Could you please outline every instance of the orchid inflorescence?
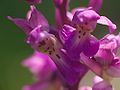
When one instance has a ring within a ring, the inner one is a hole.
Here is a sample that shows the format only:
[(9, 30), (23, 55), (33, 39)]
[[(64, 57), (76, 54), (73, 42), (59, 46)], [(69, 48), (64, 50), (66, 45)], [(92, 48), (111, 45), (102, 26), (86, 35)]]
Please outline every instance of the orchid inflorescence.
[[(24, 86), (22, 90), (113, 90), (112, 83), (111, 85), (112, 78), (116, 77), (120, 77), (120, 58), (118, 55), (117, 57), (117, 52), (120, 46), (120, 34), (116, 35), (112, 34), (116, 29), (116, 25), (105, 16), (101, 16), (98, 14), (100, 9), (102, 5), (103, 0), (89, 0), (88, 6), (84, 7), (80, 7), (73, 9), (70, 12), (69, 8), (70, 0), (53, 0), (53, 1), (55, 8), (55, 19), (56, 25), (52, 26), (49, 25), (47, 20), (42, 13), (37, 10), (35, 6), (42, 3), (42, 0), (26, 0), (27, 2), (30, 6), (30, 10), (28, 11), (26, 19), (8, 17), (9, 21), (10, 20), (23, 30), (27, 37), (26, 42), (28, 44), (34, 49), (34, 54), (30, 56), (30, 57), (23, 61), (23, 65), (29, 69), (34, 75), (36, 82), (33, 84)], [(92, 33), (95, 29), (97, 24), (100, 24), (105, 25), (108, 27), (109, 33), (105, 35), (105, 36), (98, 40), (95, 36), (92, 35)], [(96, 76), (93, 79), (93, 86), (79, 86), (82, 79), (87, 73), (90, 69)]]

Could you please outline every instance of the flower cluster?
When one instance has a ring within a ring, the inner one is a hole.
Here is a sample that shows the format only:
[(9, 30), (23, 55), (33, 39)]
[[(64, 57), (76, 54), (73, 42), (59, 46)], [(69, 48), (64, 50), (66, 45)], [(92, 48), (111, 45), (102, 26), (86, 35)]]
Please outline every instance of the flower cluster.
[[(89, 0), (88, 6), (84, 7), (78, 7), (74, 9), (70, 10), (69, 11), (69, 6), (70, 0), (53, 0), (53, 1), (55, 8), (55, 19), (56, 25), (54, 25), (54, 27), (49, 25), (47, 20), (41, 12), (36, 9), (35, 5), (38, 4), (42, 3), (42, 0), (26, 0), (29, 4), (30, 5), (30, 9), (27, 14), (27, 18), (25, 19), (8, 17), (9, 21), (10, 20), (23, 30), (27, 37), (26, 42), (28, 44), (34, 49), (34, 54), (25, 60), (23, 61), (23, 65), (29, 69), (33, 74), (35, 78), (36, 82), (32, 85), (27, 85), (23, 87), (23, 90), (113, 90), (113, 88), (111, 82), (112, 78), (116, 77), (120, 77), (120, 58), (118, 55), (117, 57), (117, 52), (120, 46), (120, 35), (115, 35), (111, 34), (116, 30), (116, 25), (105, 16), (101, 16), (99, 15), (99, 11), (102, 5), (103, 0)], [(81, 80), (89, 70), (93, 71), (97, 76), (93, 79), (93, 85), (92, 87), (88, 86), (79, 87), (80, 82)], [(91, 34), (95, 29), (97, 24), (100, 24), (105, 25), (108, 27), (109, 33), (99, 40), (94, 36)]]

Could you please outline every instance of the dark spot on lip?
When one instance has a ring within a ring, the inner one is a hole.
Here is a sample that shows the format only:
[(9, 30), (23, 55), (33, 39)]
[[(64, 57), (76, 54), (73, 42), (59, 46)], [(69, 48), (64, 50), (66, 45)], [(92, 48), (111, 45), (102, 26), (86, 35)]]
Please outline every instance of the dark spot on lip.
[(54, 51), (55, 51), (54, 47), (53, 50)]
[(38, 47), (41, 47), (41, 45), (38, 45)]
[(52, 53), (52, 51), (49, 51), (49, 55), (53, 54)]
[(45, 39), (48, 40), (48, 38)]
[(85, 31), (83, 34), (83, 37), (86, 33)]
[(81, 31), (78, 32), (81, 33)]
[(60, 57), (57, 53), (56, 55), (59, 60), (60, 58)]
[(95, 61), (96, 61), (96, 60), (93, 56), (91, 59)]
[(51, 48), (47, 47), (47, 51), (48, 50)]
[(78, 36), (78, 38), (81, 38), (81, 36)]
[(46, 44), (45, 41), (43, 41), (39, 43), (40, 45), (38, 46), (42, 46)]
[(83, 30), (83, 26), (81, 26), (82, 31)]
[[(38, 47), (41, 47), (46, 45), (45, 41), (42, 41), (41, 43), (40, 41)], [(49, 48), (48, 46), (48, 48), (44, 50), (44, 53), (45, 51), (46, 53)]]
[(48, 47), (43, 51), (46, 52), (51, 48)]

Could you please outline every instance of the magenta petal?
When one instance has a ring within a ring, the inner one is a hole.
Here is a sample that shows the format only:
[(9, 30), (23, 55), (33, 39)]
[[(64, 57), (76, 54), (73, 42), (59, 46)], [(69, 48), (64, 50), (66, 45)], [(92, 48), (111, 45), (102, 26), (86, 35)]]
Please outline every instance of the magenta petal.
[(40, 25), (43, 26), (49, 27), (48, 26), (48, 22), (44, 16), (41, 14), (43, 13), (41, 13), (37, 10), (35, 6), (31, 6), (31, 10), (29, 10), (27, 15), (27, 19), (31, 27), (34, 28)]
[(114, 58), (113, 54), (110, 49), (106, 49), (100, 48), (95, 56), (95, 58), (97, 61), (98, 62), (102, 65), (110, 65), (112, 61)]
[(76, 30), (76, 29), (68, 25), (64, 25), (62, 29), (62, 30), (59, 31), (59, 35), (62, 42), (65, 44), (71, 39), (73, 39), (70, 37), (72, 37)]
[(115, 24), (110, 21), (107, 17), (103, 16), (101, 16), (99, 20), (98, 19), (97, 23), (108, 26), (109, 30), (110, 33), (114, 32), (116, 28), (117, 28)]
[(97, 76), (96, 75), (93, 79), (93, 84), (99, 83), (100, 82), (104, 80), (101, 78), (102, 77)]
[[(56, 68), (52, 60), (46, 55), (39, 52), (35, 51), (33, 55), (26, 59), (22, 62), (23, 66), (27, 67), (35, 76), (41, 80), (43, 80), (47, 78), (51, 75), (54, 70), (56, 70)], [(43, 77), (45, 78), (40, 78)], [(47, 69), (44, 69), (45, 68)]]
[(101, 82), (94, 84), (94, 87), (93, 85), (92, 90), (112, 90), (112, 85), (109, 84), (109, 83), (105, 81), (101, 81)]
[(89, 57), (95, 55), (97, 52), (99, 48), (99, 41), (98, 41), (96, 37), (95, 39), (95, 37), (91, 35), (92, 36), (88, 37), (83, 46), (83, 53), (87, 56)]
[(90, 67), (88, 68), (92, 70), (90, 71), (92, 71), (97, 75), (101, 76), (102, 72), (102, 69), (100, 65), (93, 60), (93, 59), (86, 56), (82, 53), (80, 55), (81, 60), (80, 58), (81, 62), (82, 62), (88, 67)]
[(73, 14), (71, 12), (67, 12), (67, 17), (71, 23), (73, 16)]
[(109, 75), (113, 76), (114, 77), (120, 77), (120, 59), (115, 59), (111, 65), (108, 69), (107, 71)]
[(97, 12), (98, 12), (102, 5), (103, 0), (90, 0), (88, 6), (91, 7), (92, 7), (92, 9), (96, 11)]
[(32, 31), (33, 28), (32, 28), (26, 20), (18, 18), (15, 18), (15, 19), (9, 16), (8, 17), (9, 21), (10, 20), (14, 23), (19, 27), (28, 35), (30, 31)]
[(116, 54), (118, 49), (120, 46), (120, 40), (119, 42), (120, 35), (114, 36), (116, 35), (111, 34), (107, 34), (107, 35), (103, 37), (100, 41), (100, 45), (101, 43), (100, 47), (105, 49), (109, 49), (115, 54)]

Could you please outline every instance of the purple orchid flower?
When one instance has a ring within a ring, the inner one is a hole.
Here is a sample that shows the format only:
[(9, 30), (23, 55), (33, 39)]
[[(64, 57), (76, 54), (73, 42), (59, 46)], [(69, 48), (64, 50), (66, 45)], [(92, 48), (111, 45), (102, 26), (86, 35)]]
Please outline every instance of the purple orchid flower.
[[(55, 37), (56, 36), (50, 33), (50, 29), (47, 21), (42, 14), (38, 12), (34, 6), (31, 6), (31, 10), (28, 12), (27, 16), (27, 20), (21, 19), (12, 19), (10, 16), (9, 19), (11, 20), (18, 26), (23, 29), (23, 31), (27, 34), (27, 38), (26, 42), (31, 45), (34, 49), (40, 52), (48, 54), (55, 64), (57, 68), (59, 73), (59, 77), (60, 77), (62, 81), (66, 88), (67, 87), (74, 88), (75, 85), (77, 90), (77, 85), (80, 80), (88, 70), (86, 66), (82, 64), (78, 61), (76, 61), (69, 57), (66, 52), (63, 48), (63, 44), (61, 42), (59, 38)], [(24, 23), (23, 25), (23, 21), (25, 21)], [(29, 26), (30, 28), (30, 29), (28, 28)]]
[(29, 4), (33, 5), (38, 4), (42, 2), (42, 0), (26, 0)]
[[(94, 73), (103, 78), (103, 80), (98, 82), (93, 85), (92, 89), (95, 90), (112, 90), (111, 84), (109, 82), (111, 77), (119, 77), (120, 75), (120, 69), (119, 71), (120, 65), (120, 59), (116, 55), (117, 50), (119, 46), (119, 44), (118, 46), (119, 40), (118, 41), (119, 36), (110, 35), (106, 36), (102, 40), (98, 41), (96, 37), (90, 34), (95, 30), (97, 23), (108, 26), (109, 30), (110, 34), (111, 33), (116, 29), (116, 25), (111, 22), (108, 18), (104, 16), (100, 16), (97, 12), (98, 12), (102, 4), (102, 0), (90, 0), (88, 7), (83, 8), (75, 9), (72, 13), (68, 11), (69, 7), (69, 4), (70, 0), (53, 0), (53, 1), (55, 5), (56, 23), (56, 27), (52, 28), (50, 28), (48, 22), (44, 16), (34, 7), (36, 6), (31, 6), (31, 8), (28, 12), (27, 14), (27, 18), (25, 19), (16, 18), (14, 19), (9, 16), (8, 19), (9, 19), (13, 22), (25, 32), (27, 36), (26, 42), (31, 45), (34, 50), (36, 50), (36, 52), (28, 59), (23, 62), (24, 65), (30, 69), (30, 70), (34, 75), (37, 80), (37, 82), (36, 83), (32, 85), (28, 85), (23, 88), (23, 90), (56, 90), (55, 88), (59, 88), (57, 90), (61, 90), (61, 86), (65, 90), (78, 90), (80, 80), (81, 80), (88, 70), (88, 68), (92, 70)], [(31, 4), (37, 4), (41, 2), (41, 0), (26, 0)], [(92, 88), (85, 87), (81, 90), (83, 90), (87, 89), (90, 90)], [(43, 54), (47, 54), (49, 56), (47, 56)], [(114, 71), (116, 73), (110, 73)], [(43, 77), (45, 78), (40, 78)]]
[[(64, 25), (62, 30), (59, 31), (60, 36), (62, 43), (63, 41), (64, 47), (67, 50), (71, 57), (73, 57), (77, 59), (79, 58), (79, 54), (82, 52), (83, 52), (88, 56), (93, 56), (97, 51), (99, 47), (99, 43), (95, 37), (90, 34), (91, 30), (93, 30), (93, 27), (94, 29), (97, 21), (100, 17), (97, 13), (92, 10), (86, 10), (82, 12), (76, 12), (73, 17), (72, 22), (73, 25), (72, 26), (68, 25)], [(91, 48), (95, 47), (94, 48), (94, 49)]]
[(41, 27), (41, 28), (44, 27), (48, 27), (49, 25), (48, 26), (48, 21), (46, 19), (35, 7), (36, 6), (30, 6), (31, 9), (29, 10), (26, 17), (28, 17), (26, 19), (16, 18), (14, 19), (9, 16), (8, 15), (8, 19), (12, 21), (14, 23), (19, 27), (28, 35), (34, 28), (42, 26)]
[(62, 30), (59, 31), (59, 35), (64, 45), (64, 47), (67, 51), (71, 57), (78, 58), (79, 58), (79, 54), (82, 52), (87, 56), (89, 57), (95, 55), (97, 52), (99, 48), (99, 43), (97, 39), (98, 38), (96, 38), (90, 34), (90, 33), (94, 31), (95, 28), (97, 23), (100, 23), (108, 26), (109, 28), (110, 33), (111, 33), (116, 29), (116, 25), (112, 23), (109, 19), (104, 16), (99, 16), (95, 11), (90, 9), (90, 8), (87, 9), (79, 11), (76, 11), (72, 19), (72, 23), (71, 27), (70, 25), (64, 25)]
[(109, 77), (120, 77), (120, 72), (119, 67), (120, 69), (120, 63), (119, 65), (120, 62), (119, 57), (115, 54), (117, 54), (117, 50), (119, 49), (120, 45), (120, 35), (115, 35), (117, 36), (113, 35), (107, 35), (102, 39), (100, 41), (101, 44), (100, 47), (96, 55), (95, 56), (96, 62), (99, 63), (100, 67), (102, 65), (104, 68), (105, 66), (105, 71)]
[[(119, 50), (120, 44), (120, 35), (116, 35), (116, 36), (112, 34), (109, 34), (107, 35), (100, 40), (100, 46), (98, 51), (95, 56), (90, 58), (83, 56), (83, 54), (81, 54), (81, 59), (83, 63), (84, 61), (84, 65), (85, 63), (94, 73), (98, 75), (105, 81), (104, 84), (101, 83), (96, 85), (94, 88), (96, 88), (100, 85), (107, 85), (109, 86), (111, 85), (107, 84), (111, 82), (111, 78), (116, 77), (120, 77), (120, 57), (119, 57), (116, 55), (117, 53), (118, 48)], [(108, 90), (112, 90), (110, 87)], [(106, 90), (108, 89), (104, 89), (102, 90)]]

